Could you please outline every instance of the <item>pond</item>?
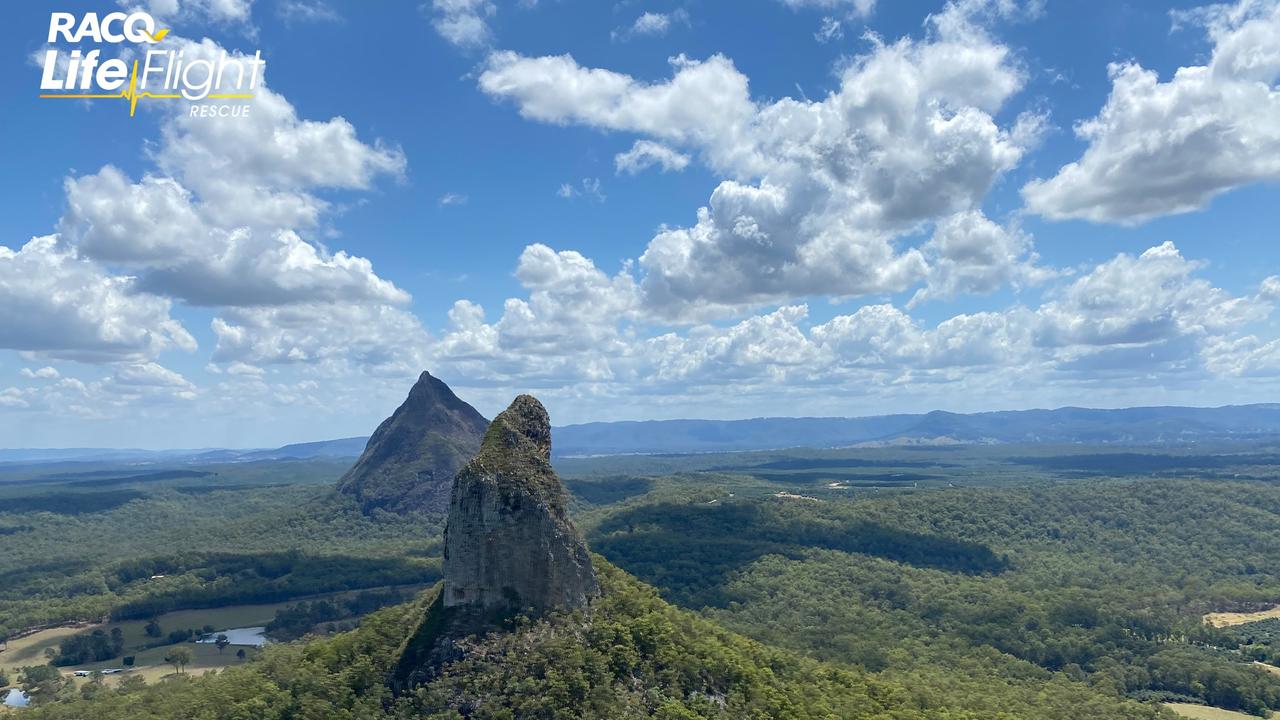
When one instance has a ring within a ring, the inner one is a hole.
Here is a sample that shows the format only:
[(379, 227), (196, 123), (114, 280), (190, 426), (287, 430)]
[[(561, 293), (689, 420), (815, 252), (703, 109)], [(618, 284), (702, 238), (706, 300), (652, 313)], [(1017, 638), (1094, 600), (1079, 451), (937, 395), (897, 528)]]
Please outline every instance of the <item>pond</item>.
[(7, 707), (26, 707), (29, 703), (29, 697), (21, 690), (17, 689), (13, 689), (6, 692), (0, 690), (0, 695), (3, 699), (3, 705)]
[(214, 644), (218, 635), (225, 634), (231, 645), (261, 647), (267, 642), (264, 626), (253, 627), (228, 629), (218, 631), (197, 641), (204, 644)]

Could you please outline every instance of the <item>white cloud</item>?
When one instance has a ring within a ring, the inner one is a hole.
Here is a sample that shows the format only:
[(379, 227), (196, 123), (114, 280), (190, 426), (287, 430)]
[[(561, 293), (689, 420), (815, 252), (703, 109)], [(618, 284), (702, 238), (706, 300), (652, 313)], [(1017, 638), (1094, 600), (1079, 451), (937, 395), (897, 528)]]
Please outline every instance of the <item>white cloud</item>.
[(1029, 182), (1022, 190), (1029, 209), (1052, 219), (1080, 218), (1097, 222), (1137, 223), (1154, 217), (1202, 209), (1217, 195), (1248, 184), (1280, 179), (1280, 92), (1273, 87), (1280, 72), (1280, 4), (1272, 0), (1244, 0), (1234, 5), (1214, 5), (1191, 16), (1206, 26), (1214, 47), (1208, 65), (1180, 67), (1170, 80), (1162, 83), (1156, 73), (1131, 60), (1109, 66), (1113, 88), (1100, 114), (1075, 126), (1076, 134), (1088, 144), (1080, 160), (1063, 166), (1053, 178)]
[(807, 9), (815, 9), (827, 11), (845, 11), (849, 16), (868, 17), (874, 10), (877, 0), (781, 0), (785, 5), (794, 10)]
[[(67, 208), (56, 235), (36, 239), (17, 252), (0, 247), (0, 348), (15, 350), (29, 364), (49, 357), (104, 365), (100, 368), (60, 369), (61, 378), (37, 370), (15, 373), (33, 384), (4, 394), (3, 404), (60, 419), (49, 425), (69, 433), (89, 422), (102, 429), (127, 413), (132, 425), (181, 429), (172, 419), (195, 417), (241, 428), (252, 415), (305, 419), (333, 412), (336, 400), (352, 407), (376, 398), (368, 417), (393, 403), (387, 392), (431, 364), (432, 338), (406, 307), (410, 296), (377, 273), (368, 260), (320, 243), (340, 236), (327, 223), (348, 201), (333, 191), (368, 190), (381, 178), (402, 178), (406, 161), (400, 149), (361, 139), (345, 119), (313, 120), (301, 117), (290, 102), (263, 84), (256, 92), (250, 117), (200, 124), (160, 103), (146, 109), (157, 114), (161, 136), (143, 149), (154, 166), (137, 180), (112, 166), (66, 179)], [(193, 313), (210, 319), (216, 341), (206, 372), (219, 380), (208, 386), (160, 364), (166, 351), (195, 351), (195, 339), (169, 314), (173, 301), (214, 308)], [(166, 40), (190, 59), (220, 53), (219, 45), (169, 36)], [(257, 442), (238, 435), (233, 443)]]
[(23, 378), (34, 379), (51, 379), (55, 380), (61, 377), (60, 373), (55, 368), (46, 366), (35, 370), (23, 367), (20, 372)]
[(612, 39), (626, 41), (639, 36), (648, 36), (652, 37), (665, 35), (673, 25), (681, 24), (688, 25), (689, 17), (686, 10), (679, 8), (669, 13), (643, 12), (630, 26), (611, 32)]
[(637, 140), (629, 151), (615, 155), (615, 165), (617, 172), (635, 175), (651, 167), (660, 167), (663, 172), (673, 171), (680, 172), (690, 163), (690, 157), (659, 143), (646, 140)]
[(556, 192), (557, 196), (566, 199), (573, 199), (579, 197), (585, 197), (602, 203), (608, 198), (603, 194), (600, 180), (596, 178), (583, 178), (579, 185), (568, 183), (562, 183)]
[(822, 18), (819, 30), (814, 34), (814, 38), (820, 43), (826, 43), (841, 40), (844, 36), (842, 24), (837, 18), (827, 16)]
[(64, 238), (76, 244), (82, 253), (97, 260), (124, 265), (139, 271), (139, 287), (153, 293), (175, 297), (195, 305), (252, 305), (325, 300), (406, 303), (409, 295), (375, 274), (370, 261), (341, 252), (331, 253), (302, 240), (295, 231), (272, 226), (268, 221), (258, 227), (224, 225), (220, 203), (198, 202), (176, 179), (148, 176), (135, 185), (118, 170), (108, 165), (96, 174), (66, 180), (68, 208), (61, 224)]
[(1025, 114), (1002, 129), (992, 117), (1022, 85), (1023, 74), (1006, 47), (992, 41), (969, 16), (981, 9), (952, 7), (932, 20), (928, 40), (874, 41), (870, 52), (854, 60), (843, 73), (839, 89), (820, 102), (786, 99), (763, 105), (751, 100), (747, 78), (719, 54), (704, 61), (675, 57), (671, 80), (651, 84), (613, 71), (581, 67), (571, 56), (524, 57), (507, 51), (491, 55), (478, 82), (487, 94), (514, 101), (523, 117), (550, 123), (572, 123), (647, 136), (672, 151), (695, 151), (710, 168), (726, 176), (692, 226), (663, 228), (638, 260), (647, 302), (654, 312), (669, 317), (698, 318), (811, 295), (850, 296), (903, 290), (929, 276), (927, 261), (919, 249), (895, 247), (895, 240), (932, 220), (975, 209), (998, 178), (1017, 163), (1037, 140), (1044, 118)]
[(16, 252), (0, 245), (0, 347), (31, 352), (39, 356), (95, 362), (151, 359), (167, 349), (194, 350), (197, 342), (170, 314), (170, 300), (137, 291), (133, 278), (112, 275), (67, 247), (60, 246), (56, 235), (34, 238)]
[(917, 291), (909, 303), (908, 308), (931, 299), (951, 299), (961, 294), (988, 294), (1008, 285), (1018, 287), (1039, 283), (1053, 275), (1053, 271), (1036, 266), (1038, 257), (1032, 249), (1032, 240), (1017, 227), (1001, 227), (987, 218), (979, 211), (966, 211), (945, 218), (938, 222), (930, 239), (922, 248), (929, 269), (925, 287)]
[(478, 47), (488, 45), (492, 40), (492, 32), (489, 26), (489, 21), (497, 12), (496, 6), (489, 0), (433, 0), (428, 4), (424, 3), (423, 9), (432, 13), (434, 29), (448, 42), (461, 47)]
[(1221, 333), (1264, 317), (1270, 313), (1272, 304), (1259, 297), (1236, 297), (1193, 275), (1204, 264), (1185, 259), (1171, 241), (1144, 251), (1139, 257), (1121, 254), (1076, 280), (1062, 293), (1040, 308), (1036, 343), (1053, 347), (1072, 345), (1092, 346), (1145, 344), (1184, 336), (1194, 338)]
[(141, 7), (158, 20), (169, 22), (180, 20), (187, 21), (208, 21), (231, 24), (247, 23), (250, 19), (253, 0), (146, 0), (140, 3), (135, 0), (117, 0), (120, 6), (128, 8)]
[(123, 386), (151, 388), (164, 388), (184, 390), (194, 390), (195, 386), (180, 374), (153, 362), (147, 363), (125, 365), (118, 367), (111, 377), (113, 382)]
[(465, 205), (469, 199), (467, 195), (453, 192), (447, 192), (438, 199), (438, 205), (442, 207), (451, 206)]
[(249, 307), (229, 309), (211, 322), (217, 342), (213, 355), (214, 363), (257, 366), (274, 364), (315, 366), (328, 375), (339, 376), (345, 372), (361, 372), (374, 375), (406, 375), (427, 366), (427, 351), (430, 346), (430, 338), (416, 317), (404, 310), (387, 305), (335, 303), (312, 303), (270, 307)]
[[(703, 324), (664, 332), (644, 315), (640, 291), (626, 269), (611, 278), (580, 254), (530, 245), (516, 271), (529, 297), (509, 299), (496, 322), (486, 322), (483, 307), (460, 300), (449, 314), (452, 326), (439, 343), (438, 362), (478, 385), (534, 383), (609, 396), (665, 397), (681, 402), (716, 385), (769, 388), (768, 393), (803, 394), (854, 386), (871, 395), (897, 387), (951, 384), (960, 387), (1008, 388), (1013, 379), (1055, 387), (1103, 381), (1123, 386), (1189, 375), (1203, 377), (1280, 371), (1277, 347), (1244, 332), (1273, 312), (1277, 299), (1268, 295), (1269, 280), (1253, 295), (1233, 295), (1198, 276), (1203, 264), (1183, 258), (1174, 246), (1164, 243), (1136, 257), (1122, 254), (1055, 288), (1040, 306), (1014, 305), (1003, 310), (959, 314), (932, 325), (890, 304), (869, 304), (819, 324), (810, 323), (807, 305), (786, 305), (726, 326)], [(978, 216), (957, 218), (952, 233), (1007, 231)]]
[(341, 15), (328, 3), (323, 0), (284, 0), (277, 6), (277, 12), (286, 25), (302, 22), (337, 22), (342, 20)]

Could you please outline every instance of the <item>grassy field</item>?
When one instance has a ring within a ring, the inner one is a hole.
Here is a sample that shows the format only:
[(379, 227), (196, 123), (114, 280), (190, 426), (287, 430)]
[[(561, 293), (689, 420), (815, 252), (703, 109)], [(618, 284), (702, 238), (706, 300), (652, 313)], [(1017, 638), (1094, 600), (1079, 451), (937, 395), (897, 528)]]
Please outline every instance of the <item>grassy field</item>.
[[(149, 683), (173, 673), (175, 669), (164, 660), (172, 646), (168, 645), (146, 649), (138, 649), (155, 640), (145, 634), (146, 620), (136, 620), (102, 624), (52, 628), (11, 641), (0, 654), (0, 670), (6, 670), (15, 679), (19, 667), (46, 663), (45, 649), (56, 649), (62, 638), (103, 628), (108, 633), (118, 626), (124, 635), (126, 654), (135, 656), (135, 670), (130, 674), (141, 674)], [(190, 628), (198, 630), (209, 624), (220, 631), (225, 629), (264, 626), (273, 619), (277, 611), (305, 600), (341, 598), (355, 592), (311, 596), (280, 603), (241, 605), (207, 609), (178, 611), (161, 615), (158, 620), (163, 633)], [(198, 674), (242, 662), (236, 657), (240, 646), (231, 646), (220, 653), (213, 644), (182, 643), (193, 652), (193, 662), (187, 666), (187, 674)], [(120, 657), (106, 661), (63, 668), (63, 673), (69, 675), (78, 670), (98, 670), (123, 667)], [(254, 647), (244, 647), (250, 658), (258, 651)], [(108, 683), (114, 683), (121, 675), (108, 677)]]
[(1280, 604), (1267, 610), (1247, 613), (1235, 613), (1227, 612), (1206, 614), (1203, 620), (1213, 626), (1219, 628), (1256, 622), (1280, 617)]
[(82, 632), (86, 632), (100, 626), (94, 625), (82, 625), (80, 626), (52, 628), (9, 641), (4, 650), (0, 650), (0, 670), (14, 671), (18, 668), (25, 666), (45, 663), (44, 648), (56, 647), (62, 638)]
[[(1169, 703), (1165, 705), (1182, 717), (1191, 718), (1195, 720), (1257, 720), (1259, 716), (1201, 705), (1186, 703)], [(1276, 719), (1277, 715), (1273, 713), (1271, 717)]]

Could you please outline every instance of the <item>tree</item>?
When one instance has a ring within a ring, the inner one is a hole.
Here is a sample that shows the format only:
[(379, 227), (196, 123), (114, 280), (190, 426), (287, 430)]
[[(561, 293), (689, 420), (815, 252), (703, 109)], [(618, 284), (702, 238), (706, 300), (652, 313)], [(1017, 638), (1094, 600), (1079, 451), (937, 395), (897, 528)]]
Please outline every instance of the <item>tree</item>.
[(172, 665), (179, 674), (185, 672), (185, 667), (192, 661), (193, 657), (192, 651), (188, 648), (184, 647), (178, 647), (171, 649), (164, 661)]
[(229, 637), (225, 634), (218, 634), (214, 643), (218, 650), (220, 655), (222, 654), (226, 647), (230, 645)]
[(138, 691), (146, 687), (146, 680), (142, 675), (136, 674), (130, 674), (120, 680), (117, 686), (117, 690), (122, 693), (129, 693)]
[[(9, 685), (10, 681), (8, 676), (3, 669), (0, 669), (0, 689)], [(240, 652), (243, 653), (243, 651)]]
[(97, 696), (104, 690), (103, 675), (100, 671), (95, 670), (90, 676), (89, 680), (80, 687), (81, 697), (86, 700), (91, 700)]
[(145, 626), (144, 630), (147, 636), (154, 638), (158, 638), (163, 635), (163, 631), (158, 621), (156, 618), (152, 618)]
[(244, 648), (241, 648), (237, 651), (236, 656), (240, 661), (245, 661), (247, 654)]
[(134, 656), (125, 656), (122, 661), (125, 667), (132, 667), (135, 665), (136, 657)]
[(23, 667), (19, 676), (20, 687), (31, 699), (33, 705), (56, 699), (59, 693), (71, 684), (64, 678), (56, 667), (49, 665)]

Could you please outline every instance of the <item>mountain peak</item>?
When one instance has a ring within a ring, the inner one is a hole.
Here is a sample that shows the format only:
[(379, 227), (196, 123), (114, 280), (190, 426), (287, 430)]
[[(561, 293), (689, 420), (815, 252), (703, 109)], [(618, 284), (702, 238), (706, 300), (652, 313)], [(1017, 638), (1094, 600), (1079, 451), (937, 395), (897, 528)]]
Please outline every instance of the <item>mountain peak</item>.
[(339, 482), (339, 490), (356, 498), (367, 513), (377, 508), (400, 513), (423, 509), (437, 511), (446, 509), (452, 478), (462, 466), (479, 448), (486, 424), (485, 419), (471, 406), (456, 396), (447, 384), (424, 371), (396, 411), (380, 425), (370, 438), (361, 456)]
[(599, 591), (584, 542), (567, 515), (565, 492), (550, 463), (551, 434), (549, 416), (540, 402), (531, 395), (521, 395), (489, 425), (479, 452), (459, 473), (453, 486), (445, 535), (445, 606), (473, 605), (501, 610), (542, 612), (553, 607), (584, 607)]
[(477, 454), (458, 473), (452, 488), (445, 534), (442, 590), (403, 652), (391, 681), (398, 692), (428, 679), (440, 665), (460, 656), (457, 639), (503, 627), (508, 619), (520, 613), (537, 618), (551, 610), (584, 608), (600, 594), (600, 587), (584, 541), (568, 516), (565, 492), (550, 463), (551, 428), (547, 411), (536, 398), (522, 394), (489, 425)]

